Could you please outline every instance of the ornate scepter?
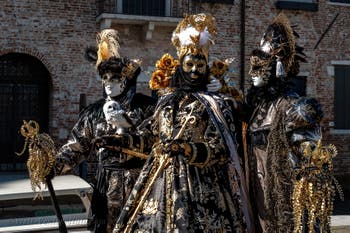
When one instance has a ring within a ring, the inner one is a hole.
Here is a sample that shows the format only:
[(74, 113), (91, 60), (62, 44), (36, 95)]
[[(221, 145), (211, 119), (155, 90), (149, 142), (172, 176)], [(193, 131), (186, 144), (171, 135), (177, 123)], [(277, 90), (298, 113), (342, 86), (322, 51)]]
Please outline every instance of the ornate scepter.
[(31, 184), (32, 189), (36, 194), (34, 200), (37, 198), (42, 198), (41, 189), (41, 184), (47, 184), (48, 189), (51, 197), (51, 201), (54, 207), (56, 215), (58, 220), (59, 228), (59, 233), (66, 233), (68, 232), (60, 210), (54, 190), (52, 185), (51, 178), (48, 177), (55, 163), (56, 148), (53, 141), (49, 135), (44, 133), (39, 134), (39, 125), (36, 121), (30, 120), (29, 122), (23, 121), (20, 131), (25, 138), (25, 144), (23, 150), (19, 153), (15, 153), (20, 156), (25, 152), (28, 144), (29, 157), (27, 162), (27, 166), (29, 173)]

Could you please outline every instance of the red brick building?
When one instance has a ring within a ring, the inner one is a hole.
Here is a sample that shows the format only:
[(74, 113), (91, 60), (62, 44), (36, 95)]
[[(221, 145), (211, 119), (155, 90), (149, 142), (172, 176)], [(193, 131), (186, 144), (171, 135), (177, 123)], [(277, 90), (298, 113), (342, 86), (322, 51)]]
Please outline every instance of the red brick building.
[(43, 131), (49, 132), (59, 146), (66, 141), (70, 131), (77, 119), (80, 106), (85, 102), (89, 104), (102, 96), (101, 83), (93, 66), (84, 59), (84, 48), (95, 43), (95, 34), (101, 29), (109, 27), (116, 28), (120, 34), (121, 54), (129, 57), (142, 59), (143, 72), (139, 81), (139, 90), (148, 93), (147, 84), (150, 72), (158, 58), (166, 52), (177, 55), (170, 41), (171, 33), (183, 15), (202, 12), (210, 13), (216, 17), (218, 25), (218, 36), (215, 44), (211, 49), (211, 56), (222, 58), (236, 57), (237, 85), (242, 88), (247, 87), (249, 80), (247, 74), (249, 53), (257, 46), (267, 24), (281, 11), (286, 14), (300, 35), (299, 44), (304, 47), (308, 62), (301, 67), (300, 78), (296, 80), (306, 95), (315, 97), (321, 102), (325, 114), (323, 122), (323, 136), (326, 141), (333, 143), (338, 147), (339, 153), (335, 162), (336, 170), (338, 174), (350, 174), (350, 93), (350, 45), (350, 0), (297, 0), (291, 1), (274, 0), (248, 1), (238, 0), (147, 0), (89, 0), (61, 1), (16, 1), (2, 0), (0, 5), (0, 145), (3, 150), (0, 159), (0, 171), (23, 169), (24, 158), (15, 157), (13, 151), (20, 151), (23, 146), (23, 137), (18, 133), (23, 119), (34, 119), (39, 121)]

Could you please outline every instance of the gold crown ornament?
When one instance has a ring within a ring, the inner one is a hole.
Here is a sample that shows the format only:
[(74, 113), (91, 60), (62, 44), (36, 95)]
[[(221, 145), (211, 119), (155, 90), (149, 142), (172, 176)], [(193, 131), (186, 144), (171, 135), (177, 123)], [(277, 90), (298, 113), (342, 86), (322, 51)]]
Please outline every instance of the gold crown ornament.
[(214, 44), (214, 38), (216, 37), (217, 31), (215, 18), (209, 14), (200, 13), (195, 15), (187, 15), (177, 26), (172, 35), (172, 43), (176, 48), (178, 57), (180, 61), (185, 55), (192, 54), (196, 55), (199, 54), (203, 54), (208, 62), (209, 49), (210, 45)]

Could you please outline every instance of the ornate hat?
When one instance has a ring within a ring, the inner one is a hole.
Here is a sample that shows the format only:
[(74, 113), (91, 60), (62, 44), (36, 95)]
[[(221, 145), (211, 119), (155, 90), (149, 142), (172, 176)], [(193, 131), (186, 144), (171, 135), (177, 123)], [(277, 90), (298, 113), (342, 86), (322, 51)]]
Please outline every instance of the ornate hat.
[(121, 58), (119, 52), (119, 48), (120, 48), (118, 40), (119, 40), (118, 34), (117, 30), (113, 29), (105, 29), (98, 33), (96, 38), (97, 44), (97, 56), (96, 67), (100, 75), (107, 72), (117, 73), (120, 74), (119, 76), (115, 75), (110, 77), (125, 77), (131, 80), (136, 78), (140, 72), (140, 61), (136, 60), (131, 60), (127, 58)]
[(267, 28), (260, 42), (260, 52), (254, 51), (251, 58), (251, 65), (255, 65), (255, 67), (260, 67), (259, 63), (264, 63), (264, 66), (268, 65), (269, 62), (274, 62), (276, 71), (275, 76), (281, 78), (288, 76), (296, 75), (299, 71), (299, 62), (306, 62), (304, 57), (306, 56), (303, 52), (303, 48), (297, 45), (296, 40), (299, 36), (293, 29), (287, 17), (281, 12)]
[(183, 20), (179, 22), (176, 28), (173, 32), (171, 40), (177, 50), (178, 60), (173, 57), (169, 54), (164, 54), (162, 58), (156, 62), (156, 70), (152, 74), (149, 84), (152, 90), (163, 90), (167, 89), (178, 67), (184, 56), (189, 54), (198, 55), (203, 55), (208, 63), (209, 49), (210, 45), (214, 44), (214, 37), (217, 35), (215, 18), (208, 14), (201, 13), (196, 15), (186, 15)]
[(177, 26), (172, 35), (172, 44), (176, 47), (179, 60), (182, 60), (183, 57), (188, 54), (193, 54), (195, 55), (200, 54), (204, 55), (207, 61), (208, 61), (209, 48), (211, 44), (214, 44), (214, 38), (217, 34), (216, 27), (216, 23), (215, 18), (208, 14), (201, 13), (196, 15), (187, 15)]

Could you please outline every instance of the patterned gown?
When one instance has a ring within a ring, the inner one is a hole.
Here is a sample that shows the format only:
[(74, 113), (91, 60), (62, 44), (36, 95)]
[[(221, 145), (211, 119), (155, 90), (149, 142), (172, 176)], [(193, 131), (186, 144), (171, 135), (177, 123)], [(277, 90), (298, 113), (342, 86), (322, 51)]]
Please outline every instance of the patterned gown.
[[(117, 223), (113, 232), (246, 232), (251, 220), (247, 215), (249, 208), (244, 187), (240, 183), (243, 179), (242, 173), (232, 134), (234, 131), (233, 116), (229, 107), (219, 96), (200, 93), (179, 92), (166, 95), (161, 98), (152, 119), (144, 122), (142, 129), (142, 136), (155, 139), (151, 154), (145, 164)], [(162, 144), (173, 141), (173, 139), (190, 144), (192, 152), (190, 156), (185, 156), (181, 153), (171, 157), (168, 152), (162, 150)], [(154, 182), (150, 180), (154, 177)]]

